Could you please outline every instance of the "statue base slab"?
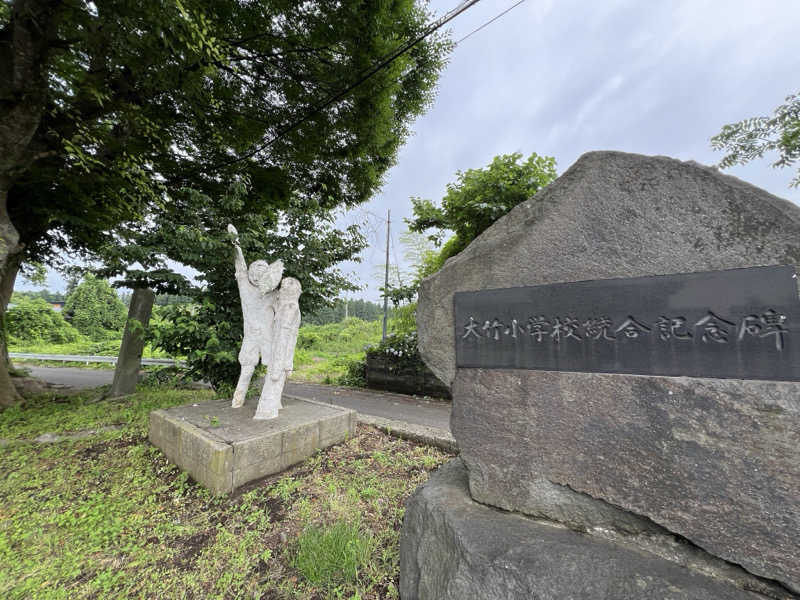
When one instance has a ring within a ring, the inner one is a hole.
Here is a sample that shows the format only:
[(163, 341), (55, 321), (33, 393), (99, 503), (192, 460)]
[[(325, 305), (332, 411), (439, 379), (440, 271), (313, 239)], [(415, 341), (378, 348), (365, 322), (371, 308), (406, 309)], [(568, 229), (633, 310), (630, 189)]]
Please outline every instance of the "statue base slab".
[(164, 452), (167, 458), (216, 495), (224, 495), (251, 481), (279, 472), (310, 457), (314, 452), (340, 442), (355, 433), (357, 414), (353, 410), (291, 396), (283, 395), (283, 406), (277, 418), (265, 420), (253, 420), (258, 398), (249, 399), (241, 408), (232, 408), (228, 399), (151, 411), (149, 423), (149, 441)]

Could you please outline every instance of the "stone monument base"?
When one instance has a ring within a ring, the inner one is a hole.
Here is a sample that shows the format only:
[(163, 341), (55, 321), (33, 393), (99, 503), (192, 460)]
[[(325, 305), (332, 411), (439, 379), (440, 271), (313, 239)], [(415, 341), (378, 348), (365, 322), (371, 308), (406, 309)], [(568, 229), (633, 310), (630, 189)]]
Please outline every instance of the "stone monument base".
[(357, 420), (355, 411), (336, 406), (284, 395), (282, 408), (277, 419), (253, 420), (258, 398), (249, 399), (242, 408), (232, 408), (230, 400), (221, 400), (154, 411), (150, 414), (149, 441), (161, 449), (170, 460), (215, 494), (224, 495), (249, 482), (281, 471), (309, 457), (316, 451), (340, 442), (354, 434)]
[(486, 506), (471, 499), (466, 470), (460, 459), (455, 459), (438, 470), (407, 504), (400, 545), (400, 594), (403, 600), (432, 599), (442, 600), (487, 599), (528, 600), (532, 598), (548, 599), (627, 600), (649, 598), (680, 600), (748, 600), (795, 597), (783, 589), (715, 559), (693, 547), (681, 548), (677, 540), (664, 549), (671, 560), (646, 551), (627, 541), (616, 542), (591, 533), (574, 531), (561, 525)]

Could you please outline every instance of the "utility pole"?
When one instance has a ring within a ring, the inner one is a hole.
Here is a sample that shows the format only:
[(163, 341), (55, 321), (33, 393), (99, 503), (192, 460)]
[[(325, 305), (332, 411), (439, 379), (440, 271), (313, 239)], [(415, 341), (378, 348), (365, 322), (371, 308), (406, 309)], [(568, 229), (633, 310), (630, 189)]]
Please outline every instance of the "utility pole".
[(387, 210), (387, 229), (386, 252), (385, 273), (384, 296), (384, 311), (382, 333), (382, 340), (386, 339), (387, 332), (388, 310), (388, 291), (389, 269), (389, 251), (390, 229), (390, 210)]

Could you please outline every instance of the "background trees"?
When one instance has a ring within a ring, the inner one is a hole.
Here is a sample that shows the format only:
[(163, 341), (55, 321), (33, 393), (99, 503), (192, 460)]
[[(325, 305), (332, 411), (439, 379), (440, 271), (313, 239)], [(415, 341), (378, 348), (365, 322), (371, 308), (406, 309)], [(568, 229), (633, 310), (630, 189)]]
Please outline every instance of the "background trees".
[[(429, 36), (334, 103), (329, 99), (358, 80), (384, 56), (425, 32), (427, 13), (413, 0), (380, 3), (271, 0), (267, 2), (188, 0), (166, 4), (153, 0), (112, 0), (96, 3), (77, 0), (2, 0), (0, 15), (0, 277), (11, 282), (25, 260), (57, 265), (66, 251), (95, 253), (119, 243), (119, 227), (127, 222), (123, 243), (131, 242), (140, 225), (158, 226), (160, 217), (181, 194), (191, 215), (193, 200), (220, 199), (232, 182), (249, 185), (244, 208), (260, 207), (264, 228), (276, 227), (287, 211), (325, 219), (337, 206), (351, 206), (370, 198), (407, 134), (410, 121), (432, 101), (435, 82), (449, 46), (445, 38)], [(181, 282), (165, 268), (155, 277), (127, 275), (141, 285), (148, 279), (170, 286)], [(0, 367), (0, 404), (7, 403), (14, 392)], [(319, 251), (346, 258), (347, 253), (324, 239), (316, 241)], [(329, 288), (308, 280), (309, 298)], [(304, 220), (300, 214), (288, 220), (297, 226)], [(118, 253), (112, 259), (118, 267), (124, 258)], [(0, 304), (1, 318), (8, 298)]]
[(63, 311), (63, 316), (77, 331), (96, 341), (102, 340), (110, 336), (118, 337), (125, 323), (125, 317), (127, 309), (107, 280), (97, 278), (88, 273), (79, 285), (67, 296)]
[(80, 333), (66, 321), (61, 313), (54, 311), (49, 303), (41, 297), (14, 296), (14, 306), (8, 311), (6, 324), (8, 334), (12, 340), (22, 343), (36, 343), (41, 342), (59, 344), (74, 342), (79, 339)]
[(380, 319), (383, 314), (383, 309), (380, 304), (361, 299), (347, 299), (337, 298), (332, 305), (324, 306), (313, 312), (303, 316), (303, 324), (309, 324), (322, 325), (339, 322), (343, 320), (347, 317), (354, 317), (366, 321), (374, 321)]

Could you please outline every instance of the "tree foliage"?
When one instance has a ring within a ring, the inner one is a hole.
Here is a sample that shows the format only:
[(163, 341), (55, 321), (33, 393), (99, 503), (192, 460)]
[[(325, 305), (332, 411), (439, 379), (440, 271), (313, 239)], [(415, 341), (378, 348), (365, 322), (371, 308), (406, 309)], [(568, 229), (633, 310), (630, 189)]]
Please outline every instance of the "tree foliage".
[(10, 301), (16, 303), (26, 299), (40, 298), (48, 302), (63, 302), (65, 299), (65, 294), (61, 292), (54, 292), (48, 289), (41, 289), (37, 291), (14, 291)]
[(120, 337), (126, 318), (126, 307), (106, 280), (97, 278), (88, 273), (79, 285), (67, 296), (63, 312), (64, 318), (81, 333), (95, 340), (101, 340), (113, 336)]
[[(443, 260), (460, 252), (476, 237), (515, 206), (533, 196), (556, 177), (555, 158), (543, 157), (533, 153), (521, 164), (522, 153), (495, 156), (486, 168), (456, 172), (456, 182), (447, 184), (447, 192), (439, 207), (428, 199), (412, 198), (414, 218), (408, 222), (410, 230), (420, 233), (432, 228), (451, 231), (455, 234), (443, 248)], [(439, 234), (433, 237), (440, 243), (443, 237)]]
[[(282, 226), (278, 219), (314, 224), (315, 216), (325, 222), (333, 209), (365, 201), (376, 191), (407, 135), (410, 122), (429, 105), (449, 44), (445, 37), (429, 36), (338, 101), (319, 108), (396, 48), (423, 32), (428, 15), (417, 0), (365, 3), (360, 0), (298, 2), (279, 0), (266, 2), (190, 0), (163, 3), (155, 0), (109, 0), (101, 3), (80, 1), (16, 0), (0, 3), (11, 10), (0, 14), (0, 276), (7, 278), (17, 272), (9, 257), (24, 253), (24, 260), (58, 265), (67, 252), (101, 252), (118, 243), (121, 223), (130, 231), (151, 223), (176, 203), (192, 214), (209, 198), (223, 198), (231, 182), (249, 185), (242, 215), (255, 206), (263, 219), (257, 230)], [(154, 281), (173, 294), (187, 283), (166, 267), (158, 271), (129, 278)], [(332, 293), (331, 275), (318, 282), (311, 276), (305, 283), (311, 304)], [(330, 244), (334, 255), (345, 255), (325, 234), (309, 243), (323, 253)], [(163, 236), (174, 226), (184, 247), (190, 233), (178, 231), (180, 219), (166, 222)], [(205, 234), (188, 225), (200, 244)], [(118, 252), (110, 260), (118, 266), (123, 259)]]
[[(310, 209), (356, 204), (370, 198), (408, 133), (409, 122), (429, 104), (447, 44), (442, 38), (429, 38), (360, 86), (340, 102), (312, 114), (313, 109), (402, 42), (420, 34), (427, 14), (411, 0), (388, 3), (338, 2), (262, 2), (187, 0), (176, 2), (113, 0), (99, 4), (69, 1), (45, 11), (46, 0), (15, 1), (3, 32), (3, 40), (29, 27), (52, 24), (42, 50), (43, 108), (24, 161), (17, 163), (9, 196), (9, 213), (25, 245), (26, 260), (58, 261), (62, 250), (93, 250), (107, 241), (109, 233), (124, 219), (143, 217), (143, 211), (162, 200), (164, 194), (189, 185), (215, 198), (235, 176), (250, 176), (255, 202), (286, 202), (289, 191)], [(287, 128), (307, 115), (309, 119), (288, 132)], [(28, 24), (24, 15), (33, 13), (36, 23)]]
[[(772, 117), (764, 116), (746, 119), (737, 123), (725, 125), (720, 133), (711, 139), (712, 148), (728, 152), (719, 164), (722, 169), (738, 164), (743, 164), (762, 157), (769, 152), (776, 152), (779, 158), (773, 163), (773, 167), (790, 167), (800, 160), (800, 93), (788, 96), (783, 104), (776, 108)], [(789, 186), (800, 187), (800, 168)]]
[[(555, 158), (543, 157), (533, 153), (522, 163), (522, 153), (495, 156), (487, 168), (456, 171), (456, 182), (447, 184), (447, 192), (439, 207), (428, 199), (412, 198), (414, 218), (407, 221), (411, 235), (405, 237), (405, 241), (413, 256), (414, 271), (406, 283), (392, 286), (385, 292), (396, 306), (414, 300), (422, 279), (438, 271), (447, 259), (461, 251), (476, 237), (518, 204), (529, 199), (556, 178)], [(439, 246), (438, 252), (414, 240), (413, 233), (420, 234), (430, 229), (438, 230), (428, 237)], [(442, 243), (447, 231), (455, 233), (446, 242)], [(408, 324), (413, 320), (413, 315), (404, 319)]]
[(65, 320), (61, 313), (55, 311), (47, 301), (40, 297), (15, 296), (13, 306), (9, 308), (6, 317), (7, 332), (13, 341), (28, 343), (36, 343), (43, 342), (59, 344), (75, 342), (80, 338), (80, 333)]

